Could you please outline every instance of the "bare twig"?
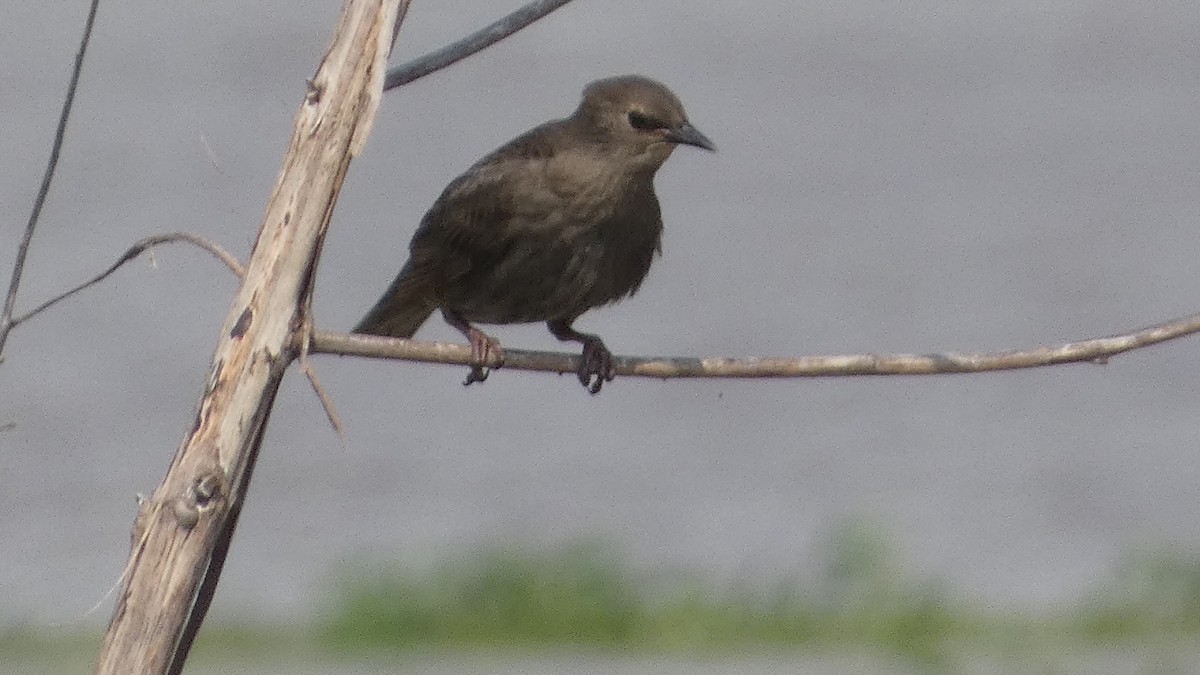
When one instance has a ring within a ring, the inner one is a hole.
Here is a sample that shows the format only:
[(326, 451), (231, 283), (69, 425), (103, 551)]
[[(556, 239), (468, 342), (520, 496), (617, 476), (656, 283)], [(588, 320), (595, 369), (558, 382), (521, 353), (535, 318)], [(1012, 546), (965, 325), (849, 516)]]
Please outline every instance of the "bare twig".
[[(812, 377), (877, 375), (916, 375), (985, 372), (1081, 362), (1104, 363), (1112, 356), (1200, 332), (1200, 313), (1119, 335), (1030, 349), (980, 353), (958, 352), (883, 355), (865, 354), (778, 358), (748, 357), (744, 358), (644, 357), (615, 357), (617, 374), (656, 378), (715, 378)], [(470, 361), (470, 349), (465, 345), (397, 339), (351, 334), (315, 332), (310, 352), (465, 365)], [(505, 349), (504, 369), (543, 371), (562, 373), (575, 372), (579, 364), (578, 354)]]
[(392, 29), (392, 36), (389, 45), (389, 56), (396, 43), (402, 25), (406, 16), (410, 2), (402, 2), (399, 8), (396, 19)]
[[(314, 330), (312, 308), (311, 304), (313, 287), (312, 279), (310, 278), (301, 302), (299, 325), (295, 338), (298, 344), (298, 355), (297, 360), (324, 409), (328, 420), (340, 439), (344, 441), (344, 432), (340, 417), (336, 410), (332, 400), (322, 385), (308, 357)], [(401, 10), (405, 10), (408, 6), (402, 3)]]
[(321, 403), (328, 420), (339, 437), (344, 440), (344, 428), (331, 398), (320, 382), (315, 370), (307, 356), (307, 351), (303, 351), (298, 359), (300, 366)]
[[(133, 244), (108, 269), (89, 280), (47, 301), (30, 311), (12, 320), (12, 327), (20, 324), (65, 299), (105, 279), (126, 263), (155, 246), (167, 243), (187, 243), (192, 244), (208, 252), (221, 261), (239, 278), (244, 277), (244, 269), (240, 262), (230, 253), (214, 242), (194, 234), (177, 232), (146, 237)], [(341, 438), (345, 436), (340, 418), (330, 397), (323, 387), (305, 352), (301, 354), (300, 360), (301, 366), (320, 401), (332, 426)], [(7, 428), (0, 424), (0, 432)]]
[(472, 55), (524, 28), (553, 11), (567, 4), (571, 0), (535, 0), (478, 31), (440, 49), (388, 70), (384, 86), (385, 91), (398, 87), (437, 71)]
[[(1044, 366), (1077, 362), (1102, 362), (1118, 354), (1200, 332), (1200, 313), (1115, 336), (1022, 350), (977, 353), (961, 352), (880, 355), (870, 354), (793, 357), (617, 357), (617, 373), (622, 375), (661, 378), (699, 378), (815, 377), (871, 375), (913, 375), (980, 372)], [(469, 364), (470, 352), (466, 345), (394, 339), (319, 331), (312, 332), (301, 363), (335, 430), (342, 436), (340, 418), (306, 358), (308, 352), (462, 365)], [(166, 243), (190, 243), (210, 253), (237, 275), (243, 276), (243, 267), (234, 256), (210, 240), (188, 233), (178, 232), (147, 237), (135, 243), (103, 273), (12, 320), (14, 327), (70, 296), (103, 280), (123, 265), (154, 246)], [(505, 349), (505, 369), (568, 373), (578, 369), (578, 354)]]
[(32, 310), (11, 320), (11, 327), (18, 325), (65, 299), (105, 279), (126, 263), (152, 247), (167, 243), (190, 243), (207, 251), (220, 260), (240, 278), (244, 271), (240, 262), (231, 254), (215, 243), (193, 234), (180, 232), (149, 236), (141, 239), (124, 252), (108, 269), (91, 279), (43, 303)]
[(28, 222), (18, 248), (13, 270), (3, 309), (0, 313), (0, 353), (2, 353), (11, 329), (15, 324), (12, 320), (16, 297), (29, 247), (54, 176), (79, 80), (84, 59), (98, 9), (98, 0), (92, 0), (81, 40), (76, 55), (73, 69), (61, 111), (47, 167)]

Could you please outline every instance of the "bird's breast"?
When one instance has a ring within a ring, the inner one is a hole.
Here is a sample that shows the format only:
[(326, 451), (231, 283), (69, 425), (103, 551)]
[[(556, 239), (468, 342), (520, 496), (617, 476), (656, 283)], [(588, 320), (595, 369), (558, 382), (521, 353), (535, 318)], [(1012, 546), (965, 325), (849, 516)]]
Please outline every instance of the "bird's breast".
[(469, 266), (447, 288), (443, 299), (469, 320), (484, 323), (517, 323), (575, 317), (596, 306), (612, 303), (637, 291), (646, 276), (661, 239), (660, 209), (649, 178), (642, 180), (581, 155), (548, 162), (540, 173), (541, 181), (516, 202), (499, 230), (505, 236), (479, 243), (485, 248), (472, 257)]

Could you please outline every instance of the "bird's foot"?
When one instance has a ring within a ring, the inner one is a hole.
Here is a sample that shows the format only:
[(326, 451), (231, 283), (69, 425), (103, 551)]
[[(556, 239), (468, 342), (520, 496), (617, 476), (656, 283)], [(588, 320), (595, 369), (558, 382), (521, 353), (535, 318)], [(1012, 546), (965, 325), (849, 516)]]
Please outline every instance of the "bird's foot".
[(612, 354), (599, 338), (593, 337), (585, 340), (579, 369), (577, 374), (580, 381), (590, 394), (598, 394), (605, 382), (612, 381), (615, 377), (615, 366)]
[(503, 365), (504, 353), (498, 340), (489, 336), (476, 328), (471, 327), (468, 332), (468, 338), (471, 349), (471, 369), (463, 383), (465, 387), (477, 382), (482, 382), (486, 380), (489, 374), (488, 362), (494, 359), (495, 363), (492, 367), (497, 369)]

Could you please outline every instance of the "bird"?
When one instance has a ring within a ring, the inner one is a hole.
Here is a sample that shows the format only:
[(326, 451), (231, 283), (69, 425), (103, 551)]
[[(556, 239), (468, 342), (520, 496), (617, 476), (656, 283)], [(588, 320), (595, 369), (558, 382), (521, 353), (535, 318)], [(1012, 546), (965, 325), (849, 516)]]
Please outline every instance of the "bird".
[(632, 296), (641, 286), (656, 255), (661, 254), (662, 218), (652, 179), (679, 144), (715, 151), (715, 145), (690, 123), (679, 98), (660, 82), (634, 74), (596, 80), (583, 89), (581, 102), (570, 116), (538, 125), (484, 156), (447, 186), (421, 220), (411, 240), (408, 258), (386, 291), (351, 332), (409, 339), (435, 310), (469, 340), (471, 369), (463, 385), (486, 380), (489, 366), (500, 367), (504, 357), (500, 342), (474, 325), (544, 322), (557, 340), (583, 344), (577, 377), (592, 395), (615, 377), (614, 357), (598, 335), (577, 331), (572, 325), (586, 311)]

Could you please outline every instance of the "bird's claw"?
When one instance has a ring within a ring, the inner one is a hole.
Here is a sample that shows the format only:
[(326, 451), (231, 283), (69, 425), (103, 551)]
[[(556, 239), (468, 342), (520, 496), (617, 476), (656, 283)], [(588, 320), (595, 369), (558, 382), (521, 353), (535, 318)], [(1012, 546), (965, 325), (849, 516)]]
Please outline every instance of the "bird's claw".
[(487, 365), (492, 359), (496, 362), (491, 368), (498, 368), (503, 365), (504, 353), (499, 341), (472, 327), (468, 335), (471, 351), (471, 368), (462, 385), (468, 386), (476, 382), (482, 382), (486, 380), (490, 371)]
[(476, 382), (485, 382), (489, 374), (489, 369), (485, 367), (474, 365), (472, 365), (468, 374), (463, 383), (464, 386), (468, 386)]
[(578, 379), (591, 395), (598, 394), (605, 382), (612, 381), (615, 377), (615, 365), (612, 354), (600, 340), (589, 340), (585, 342), (578, 372)]

